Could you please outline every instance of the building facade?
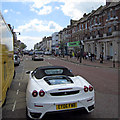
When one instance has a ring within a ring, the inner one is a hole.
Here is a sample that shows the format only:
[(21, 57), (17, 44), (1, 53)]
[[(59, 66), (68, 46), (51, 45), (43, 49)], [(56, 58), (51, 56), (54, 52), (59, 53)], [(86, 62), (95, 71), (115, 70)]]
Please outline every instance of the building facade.
[[(58, 32), (53, 33), (52, 36), (52, 42), (51, 49), (56, 51), (58, 49), (62, 46), (60, 45), (67, 46), (68, 51), (70, 51), (72, 50), (76, 52), (76, 51), (81, 50), (80, 45), (81, 47), (80, 42), (82, 45), (84, 50), (82, 50), (86, 53), (89, 53), (94, 54), (94, 55), (96, 59), (100, 59), (100, 54), (102, 53), (105, 60), (110, 60), (119, 61), (119, 56), (120, 36), (120, 1), (118, 2), (106, 2), (106, 5), (102, 6), (95, 10), (93, 10), (89, 13), (88, 14), (84, 13), (83, 17), (78, 20), (70, 20), (70, 25), (69, 25), (58, 33)], [(63, 47), (64, 49), (66, 48), (64, 47)]]
[[(84, 48), (84, 52), (89, 52), (95, 55), (97, 60), (98, 59), (100, 58), (100, 53), (102, 53), (104, 57), (104, 59), (109, 59), (113, 60), (118, 61), (119, 54), (118, 52), (120, 41), (120, 2), (109, 2), (109, 4), (107, 4), (104, 6), (100, 6), (97, 10), (93, 10), (92, 12), (88, 14), (84, 14), (82, 18), (81, 19), (77, 21), (72, 21), (71, 19), (71, 23), (70, 26), (68, 30), (69, 42), (69, 48), (73, 48), (74, 51), (75, 47), (80, 47), (79, 43), (82, 41)], [(71, 35), (71, 36), (69, 35), (70, 33)]]
[(52, 35), (52, 48), (51, 46), (52, 52), (58, 53), (56, 52), (59, 52), (59, 41), (60, 43), (59, 38), (59, 33), (58, 32), (54, 32)]

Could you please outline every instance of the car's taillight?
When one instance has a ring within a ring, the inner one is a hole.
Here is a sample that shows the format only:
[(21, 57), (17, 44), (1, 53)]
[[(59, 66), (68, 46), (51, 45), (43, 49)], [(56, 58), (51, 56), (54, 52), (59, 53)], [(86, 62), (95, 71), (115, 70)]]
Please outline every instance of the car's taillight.
[(93, 91), (93, 87), (91, 86), (89, 86), (89, 91)]
[(88, 87), (86, 86), (84, 86), (84, 91), (87, 92), (88, 92)]
[(34, 97), (37, 97), (38, 95), (38, 93), (35, 89), (32, 93), (33, 98)]
[(45, 94), (46, 93), (42, 90), (41, 89), (39, 93), (40, 97), (43, 97)]

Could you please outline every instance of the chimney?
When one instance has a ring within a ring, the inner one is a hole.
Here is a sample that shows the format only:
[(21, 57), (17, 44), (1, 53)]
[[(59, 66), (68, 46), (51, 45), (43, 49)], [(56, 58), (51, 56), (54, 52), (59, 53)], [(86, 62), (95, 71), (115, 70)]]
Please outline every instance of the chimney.
[(86, 13), (84, 13), (83, 17), (86, 17)]

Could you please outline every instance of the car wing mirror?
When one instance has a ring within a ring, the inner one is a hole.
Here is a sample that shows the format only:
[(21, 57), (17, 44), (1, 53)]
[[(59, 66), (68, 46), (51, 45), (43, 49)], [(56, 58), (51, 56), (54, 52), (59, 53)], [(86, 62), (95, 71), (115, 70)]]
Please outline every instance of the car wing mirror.
[(26, 74), (30, 74), (31, 71), (26, 71)]
[(72, 72), (71, 68), (69, 71), (72, 73)]

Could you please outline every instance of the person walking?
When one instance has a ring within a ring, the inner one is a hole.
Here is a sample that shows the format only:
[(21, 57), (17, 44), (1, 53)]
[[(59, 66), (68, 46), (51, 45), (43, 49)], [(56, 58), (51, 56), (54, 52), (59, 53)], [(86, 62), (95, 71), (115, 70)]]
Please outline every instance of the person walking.
[(100, 56), (100, 63), (103, 63), (103, 53), (101, 53)]
[(74, 51), (72, 51), (72, 56), (74, 59), (75, 56)]
[(78, 51), (77, 54), (77, 60), (79, 60), (80, 56), (80, 51)]
[(72, 51), (70, 51), (70, 58), (72, 58)]
[(91, 53), (89, 51), (88, 55), (90, 61), (91, 59)]

